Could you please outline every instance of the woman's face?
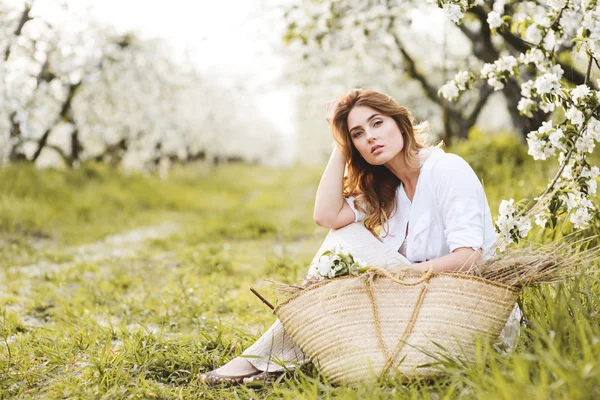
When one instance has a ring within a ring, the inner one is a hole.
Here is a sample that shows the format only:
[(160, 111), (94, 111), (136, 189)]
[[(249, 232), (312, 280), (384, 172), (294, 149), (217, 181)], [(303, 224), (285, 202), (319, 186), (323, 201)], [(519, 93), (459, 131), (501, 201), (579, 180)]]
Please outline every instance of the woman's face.
[(401, 152), (404, 146), (403, 138), (399, 128), (394, 119), (366, 106), (357, 106), (352, 109), (349, 114), (347, 120), (352, 142), (361, 155), (369, 164), (376, 165), (380, 165), (385, 164)]

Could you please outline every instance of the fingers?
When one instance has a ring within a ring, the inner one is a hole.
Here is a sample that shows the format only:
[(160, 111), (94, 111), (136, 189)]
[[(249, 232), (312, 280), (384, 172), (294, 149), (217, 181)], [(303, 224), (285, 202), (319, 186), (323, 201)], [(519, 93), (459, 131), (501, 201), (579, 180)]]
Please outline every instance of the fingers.
[(334, 113), (336, 106), (337, 108), (338, 99), (334, 99), (329, 101), (326, 103), (326, 120), (330, 123)]

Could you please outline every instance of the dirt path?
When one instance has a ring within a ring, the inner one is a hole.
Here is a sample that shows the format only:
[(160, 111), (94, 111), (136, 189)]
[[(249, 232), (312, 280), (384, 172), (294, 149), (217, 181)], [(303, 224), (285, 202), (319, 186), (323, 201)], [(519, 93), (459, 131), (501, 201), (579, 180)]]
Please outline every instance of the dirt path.
[[(53, 273), (58, 272), (75, 264), (83, 262), (97, 262), (106, 259), (117, 259), (130, 257), (135, 255), (145, 241), (153, 239), (163, 239), (168, 237), (177, 231), (179, 226), (170, 222), (155, 226), (137, 228), (121, 234), (117, 234), (108, 236), (102, 240), (93, 243), (67, 248), (62, 252), (67, 256), (72, 255), (73, 259), (67, 262), (57, 263), (46, 260), (42, 260), (34, 264), (19, 266), (14, 266), (7, 269), (6, 273), (11, 274), (16, 273), (25, 278), (30, 278), (39, 277), (49, 273)], [(4, 274), (1, 270), (0, 274)]]

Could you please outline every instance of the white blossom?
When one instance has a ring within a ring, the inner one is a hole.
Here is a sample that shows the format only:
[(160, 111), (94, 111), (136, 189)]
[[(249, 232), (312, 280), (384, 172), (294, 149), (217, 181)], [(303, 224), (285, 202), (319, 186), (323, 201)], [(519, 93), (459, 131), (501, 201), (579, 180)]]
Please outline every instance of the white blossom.
[(549, 217), (548, 213), (544, 212), (539, 212), (535, 217), (535, 221), (534, 219), (535, 224), (543, 228), (544, 227), (545, 227), (549, 218)]
[(560, 87), (559, 82), (559, 78), (556, 74), (552, 73), (547, 73), (537, 78), (534, 83), (534, 86), (538, 94), (546, 94), (558, 89)]
[(502, 26), (503, 22), (502, 18), (501, 18), (500, 14), (494, 11), (492, 11), (488, 14), (487, 21), (487, 22), (491, 29), (494, 29), (499, 27)]
[(528, 234), (531, 228), (531, 223), (529, 220), (519, 219), (517, 224), (516, 224), (519, 234), (520, 238), (525, 238)]
[(583, 153), (587, 152), (588, 153), (592, 153), (595, 147), (595, 141), (591, 135), (589, 130), (585, 130), (581, 136), (577, 140), (575, 143), (575, 147), (579, 153)]
[(533, 88), (534, 90), (534, 82), (531, 80), (529, 80), (521, 84), (521, 95), (524, 97), (529, 98), (532, 96), (531, 91)]
[(546, 113), (549, 113), (555, 110), (556, 106), (555, 103), (540, 102), (540, 109)]
[(559, 10), (565, 7), (567, 0), (547, 0), (547, 5), (556, 10)]
[(549, 135), (549, 140), (552, 145), (557, 148), (563, 151), (567, 151), (565, 144), (561, 141), (564, 137), (564, 132), (560, 129), (557, 129), (553, 130)]
[(583, 113), (577, 109), (573, 107), (568, 109), (565, 115), (573, 124), (577, 126), (581, 126), (585, 121), (585, 117)]
[(525, 38), (530, 42), (536, 44), (542, 41), (542, 33), (537, 24), (531, 24), (526, 30), (525, 34)]
[(500, 90), (504, 88), (504, 83), (501, 82), (497, 77), (493, 76), (488, 79), (488, 84), (493, 87), (495, 91), (496, 91)]
[(546, 142), (542, 140), (537, 136), (536, 132), (530, 132), (527, 136), (528, 154), (532, 156), (536, 160), (545, 160), (546, 158), (545, 148)]
[(581, 100), (586, 98), (591, 92), (591, 90), (587, 85), (583, 84), (582, 84), (571, 90), (571, 98), (575, 103), (579, 105)]
[(542, 62), (545, 58), (544, 54), (540, 49), (536, 48), (528, 50), (525, 54), (521, 54), (519, 57), (520, 61), (527, 64), (529, 63), (533, 63), (537, 64)]
[(494, 65), (496, 66), (496, 70), (499, 71), (509, 71), (512, 75), (513, 70), (517, 65), (517, 60), (512, 56), (504, 56), (495, 61)]
[(515, 199), (511, 198), (508, 200), (502, 200), (500, 205), (499, 208), (499, 212), (500, 216), (503, 216), (514, 215), (515, 210), (514, 205), (514, 200)]
[(458, 97), (459, 93), (459, 89), (456, 84), (454, 80), (448, 82), (440, 88), (439, 93), (445, 98), (449, 100), (452, 100)]
[(553, 129), (553, 124), (549, 121), (544, 121), (538, 131), (543, 134), (551, 132)]
[(456, 23), (460, 22), (460, 21), (464, 16), (464, 14), (460, 6), (455, 4), (444, 4), (443, 7), (450, 19), (452, 21)]
[(456, 85), (460, 90), (464, 90), (466, 89), (466, 85), (469, 81), (470, 80), (470, 76), (469, 72), (465, 71), (460, 71), (462, 72), (457, 73), (454, 79)]
[[(567, 180), (572, 180), (573, 178), (573, 166), (570, 164), (569, 164), (565, 166), (561, 174), (561, 177)], [(562, 161), (560, 159), (559, 161), (562, 165)]]
[(588, 178), (586, 183), (589, 189), (589, 193), (592, 194), (596, 194), (597, 190), (597, 181), (598, 177), (600, 174), (600, 170), (597, 166), (593, 166), (590, 170), (590, 168), (584, 168), (582, 171), (580, 176), (584, 178)]
[(551, 156), (555, 155), (557, 149), (547, 140), (543, 138), (546, 137), (554, 131), (552, 124), (546, 120), (539, 129), (540, 130), (530, 132), (527, 136), (528, 150), (528, 154), (532, 156), (536, 160), (544, 160)]
[(560, 79), (564, 74), (564, 70), (562, 68), (560, 64), (555, 64), (551, 66), (550, 73), (554, 74), (556, 76)]
[(596, 141), (600, 141), (600, 123), (597, 119), (592, 117), (589, 120), (586, 127), (586, 134), (589, 135), (592, 140)]
[(529, 98), (524, 97), (522, 98), (521, 98), (517, 106), (517, 108), (520, 112), (522, 114), (528, 114), (534, 107), (536, 103), (532, 100)]
[(495, 65), (491, 63), (485, 63), (482, 68), (480, 72), (482, 78), (486, 78), (490, 75), (495, 73)]
[(329, 257), (325, 256), (323, 256), (319, 258), (319, 260), (317, 266), (318, 273), (323, 276), (328, 276), (330, 269), (330, 265), (331, 265)]
[(582, 197), (578, 197), (569, 192), (569, 200), (568, 209), (570, 212), (570, 217), (569, 219), (573, 224), (576, 229), (583, 229), (587, 227), (592, 219), (595, 208), (592, 202), (587, 198)]

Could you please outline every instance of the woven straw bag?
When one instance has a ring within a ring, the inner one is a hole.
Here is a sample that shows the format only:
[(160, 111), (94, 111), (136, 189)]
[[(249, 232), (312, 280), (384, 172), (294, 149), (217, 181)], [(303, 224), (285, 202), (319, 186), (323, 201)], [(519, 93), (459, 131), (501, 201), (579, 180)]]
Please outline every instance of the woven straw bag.
[(399, 372), (405, 376), (434, 377), (442, 372), (433, 365), (443, 348), (447, 355), (469, 361), (474, 361), (477, 336), (498, 337), (520, 293), (511, 287), (468, 275), (447, 273), (432, 273), (431, 269), (421, 276), (408, 276), (399, 281), (383, 269), (375, 266), (369, 273), (356, 277), (347, 277), (322, 281), (294, 295), (273, 310), (292, 339), (332, 383), (358, 383)]

